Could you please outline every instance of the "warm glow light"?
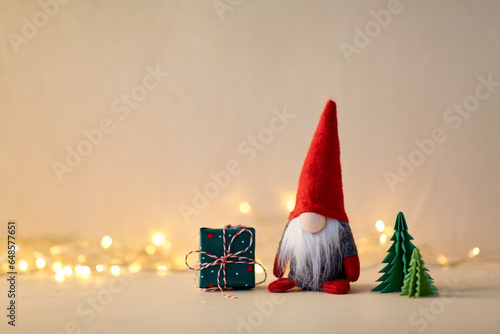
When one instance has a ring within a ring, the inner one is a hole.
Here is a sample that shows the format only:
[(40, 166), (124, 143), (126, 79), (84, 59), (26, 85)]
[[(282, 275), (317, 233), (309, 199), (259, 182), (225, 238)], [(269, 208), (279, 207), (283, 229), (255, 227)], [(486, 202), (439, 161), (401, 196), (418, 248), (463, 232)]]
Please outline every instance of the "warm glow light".
[(57, 255), (58, 255), (62, 252), (62, 248), (59, 246), (52, 246), (51, 248), (50, 246), (49, 253), (54, 256)]
[(63, 271), (63, 273), (67, 276), (68, 276), (72, 275), (73, 271), (71, 267), (69, 266), (64, 266)]
[(242, 202), (241, 204), (240, 202), (239, 208), (240, 212), (244, 214), (248, 214), (246, 213), (250, 212), (251, 208), (250, 204), (246, 202)]
[(55, 275), (55, 279), (60, 282), (64, 280), (65, 275), (63, 271), (62, 270), (58, 270)]
[(145, 250), (147, 254), (152, 255), (154, 254), (156, 250), (155, 246), (151, 245), (147, 245), (149, 246), (146, 246)]
[(111, 246), (112, 242), (113, 242), (111, 237), (109, 236), (105, 236), (102, 238), (101, 245), (104, 248), (109, 248)]
[(136, 273), (140, 271), (141, 269), (141, 264), (137, 262), (135, 262), (131, 263), (128, 267), (128, 271), (131, 273)]
[(37, 258), (35, 263), (38, 268), (40, 269), (44, 269), (46, 265), (46, 261), (42, 258)]
[(77, 259), (78, 261), (78, 262), (82, 263), (86, 262), (86, 256), (82, 254), (80, 255), (79, 255)]
[(174, 258), (175, 268), (178, 269), (185, 269), (186, 265), (185, 262), (185, 258), (183, 257), (176, 257)]
[(63, 267), (61, 263), (59, 262), (54, 262), (52, 266), (52, 267), (55, 272), (62, 271), (63, 269)]
[(111, 268), (111, 273), (114, 275), (119, 275), (121, 271), (121, 268), (117, 265), (113, 265)]
[(292, 211), (294, 209), (295, 205), (295, 199), (291, 199), (287, 201), (286, 206), (286, 207), (288, 211)]
[(103, 265), (97, 265), (96, 267), (96, 271), (101, 272), (105, 269), (104, 268)]
[(157, 268), (157, 270), (161, 271), (165, 271), (167, 270), (167, 266), (165, 265), (159, 265)]
[(472, 258), (479, 254), (480, 252), (480, 251), (479, 247), (476, 247), (469, 252), (469, 257)]
[(152, 238), (153, 244), (157, 246), (161, 246), (164, 241), (165, 241), (165, 237), (160, 233), (155, 233)]
[(383, 232), (385, 229), (385, 225), (382, 220), (378, 220), (375, 224), (376, 228), (378, 232)]
[(164, 241), (162, 245), (164, 249), (169, 250), (171, 248), (172, 244), (170, 240), (165, 240), (167, 241)]
[(447, 257), (442, 254), (439, 254), (437, 258), (438, 263), (440, 263), (442, 265), (446, 265), (448, 264), (448, 260)]
[(381, 244), (385, 244), (387, 240), (387, 236), (385, 234), (381, 234), (380, 237), (380, 242)]
[(263, 273), (264, 271), (262, 267), (258, 265), (256, 266), (255, 267), (255, 273)]
[(83, 266), (81, 270), (81, 275), (85, 276), (89, 276), (91, 272), (90, 267), (88, 266)]
[(23, 271), (27, 270), (28, 266), (27, 262), (25, 260), (21, 260), (19, 263), (19, 268)]

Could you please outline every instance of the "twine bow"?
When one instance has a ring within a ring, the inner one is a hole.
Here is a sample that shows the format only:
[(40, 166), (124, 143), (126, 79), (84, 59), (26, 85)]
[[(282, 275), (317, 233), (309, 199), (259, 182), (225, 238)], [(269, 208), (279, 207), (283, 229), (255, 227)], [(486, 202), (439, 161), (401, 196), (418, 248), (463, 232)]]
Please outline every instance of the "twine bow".
[[(237, 299), (237, 297), (225, 293), (223, 289), (227, 289), (226, 280), (226, 265), (230, 263), (243, 264), (257, 264), (263, 268), (266, 277), (260, 282), (256, 283), (256, 285), (264, 282), (267, 277), (267, 273), (262, 265), (253, 259), (239, 255), (250, 249), (253, 242), (253, 234), (250, 229), (243, 228), (238, 231), (231, 239), (227, 248), (226, 247), (226, 228), (231, 227), (226, 225), (223, 229), (222, 240), (223, 238), (223, 255), (219, 257), (200, 250), (191, 251), (186, 254), (185, 261), (188, 268), (195, 271), (200, 271), (211, 266), (219, 266), (217, 277), (217, 284), (219, 289), (224, 297), (233, 299)], [(246, 232), (250, 233), (250, 241), (248, 245), (245, 249), (232, 253), (230, 251), (233, 241), (241, 234)], [(215, 260), (209, 262), (197, 263), (197, 267), (192, 267), (187, 263), (188, 256), (194, 253), (201, 253)], [(212, 287), (214, 288), (199, 288), (204, 291), (212, 291), (218, 288)], [(223, 287), (221, 287), (220, 280), (221, 273), (222, 271), (223, 283)], [(196, 275), (195, 273), (194, 285), (196, 286)]]

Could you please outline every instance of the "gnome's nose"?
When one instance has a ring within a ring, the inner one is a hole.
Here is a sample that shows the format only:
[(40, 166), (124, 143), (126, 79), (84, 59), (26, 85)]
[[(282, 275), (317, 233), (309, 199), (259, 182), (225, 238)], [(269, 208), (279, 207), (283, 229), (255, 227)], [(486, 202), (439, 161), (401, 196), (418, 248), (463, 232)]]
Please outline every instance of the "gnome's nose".
[(305, 212), (301, 214), (300, 214), (298, 218), (302, 229), (310, 233), (317, 233), (321, 231), (326, 225), (326, 217), (322, 215), (316, 213), (310, 212)]

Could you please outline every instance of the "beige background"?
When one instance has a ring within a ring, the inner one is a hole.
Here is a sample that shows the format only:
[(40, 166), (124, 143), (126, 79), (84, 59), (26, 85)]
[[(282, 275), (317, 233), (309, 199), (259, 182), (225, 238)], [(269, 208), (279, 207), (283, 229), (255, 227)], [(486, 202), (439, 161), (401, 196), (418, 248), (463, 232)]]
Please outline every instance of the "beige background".
[[(391, 227), (398, 211), (405, 212), (416, 246), (428, 245), (436, 252), (458, 260), (477, 245), (485, 256), (498, 254), (500, 195), (499, 115), (500, 89), (497, 85), (467, 118), (446, 113), (454, 105), (472, 101), (481, 76), (500, 83), (500, 3), (495, 1), (401, 1), (384, 27), (377, 23), (372, 13), (388, 9), (387, 1), (70, 1), (66, 4), (45, 0), (52, 16), (45, 14), (37, 1), (0, 1), (0, 157), (0, 220), (17, 219), (20, 237), (56, 236), (98, 239), (107, 234), (125, 242), (145, 243), (155, 231), (163, 231), (172, 242), (172, 252), (178, 256), (196, 247), (197, 228), (204, 226), (217, 227), (231, 222), (257, 227), (258, 251), (266, 263), (272, 258), (288, 213), (284, 203), (294, 197), (300, 169), (322, 109), (330, 97), (338, 104), (346, 208), (356, 239), (376, 237), (374, 223), (381, 218)], [(193, 206), (194, 189), (203, 190), (212, 180), (209, 172), (220, 172), (232, 159), (239, 164), (239, 172), (197, 213), (184, 220), (179, 209), (182, 204)], [(108, 119), (111, 129), (71, 173), (64, 173), (60, 182), (52, 166), (55, 161), (66, 165), (67, 146), (74, 149), (86, 138), (81, 131), (98, 128), (103, 119)], [(391, 189), (384, 173), (398, 173), (399, 157), (407, 159), (419, 149), (415, 141), (430, 139), (435, 128), (441, 128), (446, 138), (405, 178)], [(266, 135), (276, 110), (295, 115), (280, 133), (276, 131), (251, 162), (237, 147), (250, 148), (249, 136)], [(342, 42), (355, 46), (356, 29), (372, 28), (369, 44), (346, 58), (341, 49)], [(122, 120), (124, 103), (114, 101), (129, 93), (147, 92), (143, 100)], [(168, 73), (150, 92), (140, 88), (149, 68)], [(247, 200), (253, 208), (249, 215), (240, 214), (238, 204)], [(228, 6), (218, 12), (213, 3)]]

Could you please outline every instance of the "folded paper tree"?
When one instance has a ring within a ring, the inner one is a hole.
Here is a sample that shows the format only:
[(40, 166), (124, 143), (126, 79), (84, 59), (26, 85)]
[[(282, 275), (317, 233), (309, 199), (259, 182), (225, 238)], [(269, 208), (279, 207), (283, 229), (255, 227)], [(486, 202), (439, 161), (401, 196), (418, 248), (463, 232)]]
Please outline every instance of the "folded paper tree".
[(437, 288), (434, 286), (432, 277), (430, 276), (418, 249), (414, 247), (412, 254), (410, 265), (408, 272), (405, 277), (404, 284), (402, 290), (401, 296), (416, 297), (426, 296), (431, 295), (438, 295)]
[(393, 243), (387, 252), (388, 253), (382, 262), (388, 264), (379, 272), (384, 274), (376, 282), (381, 282), (379, 285), (372, 289), (372, 291), (379, 291), (383, 293), (394, 292), (401, 292), (405, 276), (408, 272), (412, 251), (415, 247), (412, 243), (413, 237), (407, 232), (408, 228), (404, 214), (399, 211), (394, 228), (395, 231), (390, 240), (394, 242)]

